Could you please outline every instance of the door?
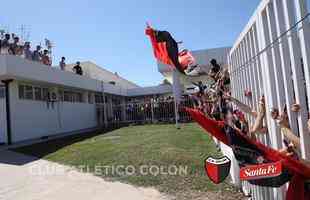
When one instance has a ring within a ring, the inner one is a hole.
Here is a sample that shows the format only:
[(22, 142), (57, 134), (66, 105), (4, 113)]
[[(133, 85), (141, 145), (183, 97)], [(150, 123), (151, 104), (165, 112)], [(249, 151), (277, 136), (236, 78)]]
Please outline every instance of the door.
[(6, 115), (5, 93), (5, 87), (2, 85), (0, 85), (0, 145), (7, 143), (7, 138), (6, 129), (7, 131), (6, 124)]

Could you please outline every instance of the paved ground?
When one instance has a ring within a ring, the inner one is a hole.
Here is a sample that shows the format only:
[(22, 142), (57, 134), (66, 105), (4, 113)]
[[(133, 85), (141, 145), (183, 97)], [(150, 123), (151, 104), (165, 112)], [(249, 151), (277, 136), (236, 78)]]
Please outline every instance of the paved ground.
[(104, 199), (115, 200), (166, 200), (166, 198), (155, 189), (147, 188), (138, 188), (130, 185), (117, 182), (107, 182), (100, 178), (89, 174), (77, 172), (77, 171), (61, 165), (47, 161), (9, 151), (0, 151), (0, 199), (11, 200), (60, 200), (64, 199), (85, 200), (100, 200)]

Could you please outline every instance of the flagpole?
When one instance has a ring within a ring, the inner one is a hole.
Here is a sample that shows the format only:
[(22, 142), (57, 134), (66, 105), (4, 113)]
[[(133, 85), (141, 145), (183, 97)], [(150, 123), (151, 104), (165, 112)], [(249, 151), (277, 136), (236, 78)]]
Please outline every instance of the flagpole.
[(175, 68), (172, 72), (173, 78), (173, 86), (172, 84), (173, 89), (174, 101), (175, 119), (175, 125), (177, 129), (180, 129), (179, 122), (178, 123), (179, 117), (178, 109), (181, 95), (181, 88), (180, 84), (179, 75), (176, 69)]

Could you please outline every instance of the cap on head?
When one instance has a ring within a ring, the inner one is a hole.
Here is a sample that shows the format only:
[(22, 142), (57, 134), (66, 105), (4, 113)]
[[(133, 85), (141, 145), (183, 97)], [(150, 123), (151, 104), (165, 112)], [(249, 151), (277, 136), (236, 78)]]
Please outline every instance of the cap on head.
[(217, 63), (218, 62), (214, 59), (213, 59), (209, 62), (213, 65), (216, 65)]

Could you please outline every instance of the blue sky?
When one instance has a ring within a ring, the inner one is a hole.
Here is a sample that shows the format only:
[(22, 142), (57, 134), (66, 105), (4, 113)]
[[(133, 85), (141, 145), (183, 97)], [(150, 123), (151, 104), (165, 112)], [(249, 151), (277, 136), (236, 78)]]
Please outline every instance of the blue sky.
[(55, 42), (54, 55), (54, 61), (58, 61), (61, 56), (66, 56), (67, 63), (89, 60), (111, 71), (117, 72), (122, 76), (142, 86), (158, 84), (164, 79), (158, 71), (149, 40), (144, 34), (145, 23), (149, 21), (153, 27), (170, 31), (175, 38), (184, 42), (182, 47), (193, 50), (226, 46), (231, 46), (245, 25), (260, 1), (260, 0), (160, 0), (155, 1), (145, 0), (108, 0), (51, 0), (47, 1), (41, 0), (29, 0), (25, 1), (7, 1), (1, 2), (0, 26), (7, 28), (12, 32), (20, 33), (19, 27), (23, 23), (30, 32), (30, 40), (33, 46), (47, 38)]

